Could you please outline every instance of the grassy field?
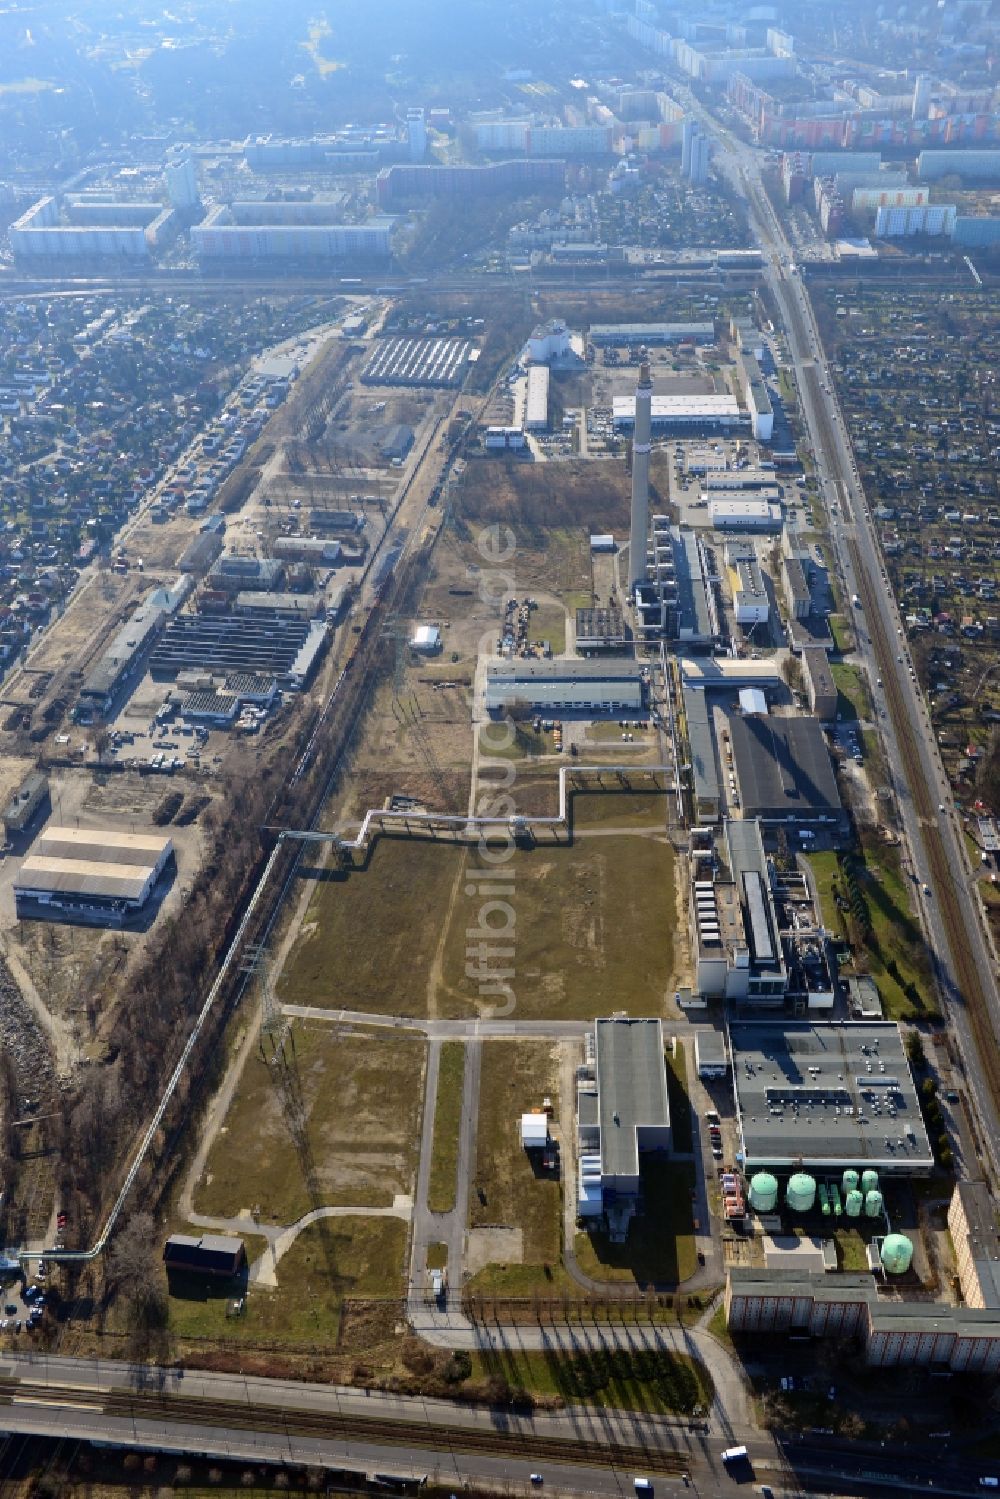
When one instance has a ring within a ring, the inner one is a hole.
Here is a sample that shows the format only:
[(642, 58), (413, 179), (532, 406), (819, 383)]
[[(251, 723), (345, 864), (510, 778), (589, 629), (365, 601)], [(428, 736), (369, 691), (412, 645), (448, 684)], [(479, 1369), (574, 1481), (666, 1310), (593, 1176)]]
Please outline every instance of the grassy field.
[(666, 1062), (673, 1150), (678, 1153), (686, 1153), (692, 1151), (692, 1123), (684, 1045), (678, 1040), (676, 1046), (676, 1057), (667, 1047)]
[(841, 654), (852, 649), (854, 641), (853, 628), (844, 615), (832, 614), (829, 618), (829, 624), (836, 651)]
[(576, 1239), (576, 1255), (580, 1268), (594, 1279), (628, 1284), (644, 1290), (658, 1286), (670, 1288), (689, 1278), (698, 1266), (690, 1194), (695, 1181), (694, 1166), (689, 1163), (648, 1159), (642, 1165), (644, 1203), (642, 1213), (632, 1221), (625, 1244), (612, 1244), (603, 1234), (579, 1232)]
[(390, 1206), (394, 1194), (411, 1191), (418, 1147), (425, 1043), (422, 1038), (390, 1031), (338, 1033), (329, 1025), (298, 1022), (291, 1026), (285, 1045), (285, 1061), (263, 1059), (259, 1050), (251, 1055), (195, 1193), (195, 1209), (201, 1213), (231, 1217), (259, 1205), (261, 1222), (290, 1224), (314, 1207), (331, 1205)]
[[(836, 905), (835, 890), (846, 893), (846, 883), (835, 853), (821, 853), (808, 856), (816, 881), (824, 925), (836, 936), (853, 938), (856, 972), (869, 973), (877, 983), (888, 1018), (903, 1020), (925, 1017), (936, 1013), (926, 947), (912, 909), (910, 888), (901, 867), (899, 850), (866, 833), (864, 840), (864, 863), (855, 862), (856, 879), (871, 918), (872, 936), (864, 941)], [(846, 975), (853, 971), (848, 965)]]
[(455, 1206), (457, 1164), (465, 1062), (465, 1046), (461, 1041), (444, 1042), (441, 1049), (435, 1110), (432, 1160), (428, 1190), (428, 1205), (431, 1211), (438, 1213), (449, 1212)]
[(538, 1177), (520, 1142), (520, 1115), (541, 1104), (543, 1096), (556, 1096), (558, 1077), (555, 1050), (549, 1041), (500, 1041), (483, 1042), (476, 1162), (470, 1212), (471, 1228), (508, 1226), (522, 1231), (522, 1263), (486, 1265), (470, 1282), (470, 1288), (482, 1294), (529, 1295), (534, 1289), (555, 1289), (563, 1278), (561, 1239), (561, 1186), (551, 1172)]
[[(662, 1011), (673, 966), (674, 855), (667, 843), (622, 834), (568, 846), (541, 845), (517, 852), (503, 867), (511, 873), (513, 924), (508, 920), (517, 1011), (523, 1018), (591, 1018), (606, 1011), (613, 992), (613, 1009), (645, 1015)], [(468, 930), (474, 927), (484, 903), (472, 883), (473, 894), (457, 900), (443, 948), (441, 1014), (465, 1016), (475, 1012), (480, 981), (467, 973)], [(472, 851), (464, 866), (466, 882), (488, 878), (489, 868)]]
[(407, 1226), (401, 1219), (349, 1217), (321, 1221), (304, 1230), (278, 1264), (276, 1289), (249, 1287), (244, 1315), (231, 1318), (226, 1315), (227, 1302), (235, 1294), (232, 1286), (217, 1287), (203, 1280), (187, 1277), (170, 1286), (169, 1329), (179, 1339), (198, 1337), (236, 1339), (250, 1343), (275, 1340), (329, 1347), (337, 1344), (345, 1298), (396, 1301), (403, 1297)]
[(473, 1354), (472, 1379), (498, 1381), (513, 1390), (522, 1390), (540, 1396), (559, 1396), (569, 1404), (585, 1403), (652, 1414), (690, 1414), (709, 1407), (715, 1395), (709, 1373), (700, 1362), (685, 1355), (622, 1350), (602, 1350), (572, 1355), (519, 1350), (496, 1354)]
[(831, 672), (838, 691), (838, 712), (844, 720), (871, 717), (871, 704), (867, 684), (860, 669), (848, 663), (834, 662), (831, 666)]
[[(517, 1011), (522, 1018), (590, 1018), (607, 1011), (612, 993), (615, 1009), (643, 1015), (662, 1012), (673, 974), (674, 856), (668, 843), (624, 834), (575, 843), (518, 848), (496, 865), (483, 860), (478, 850), (417, 840), (379, 839), (373, 850), (368, 868), (318, 881), (302, 932), (285, 967), (278, 994), (287, 1002), (417, 1016), (467, 1017), (495, 1008), (499, 1000), (485, 992), (489, 977), (478, 969), (475, 929), (502, 931), (513, 957), (491, 957), (486, 966), (512, 968)], [(491, 909), (499, 869), (510, 890), (509, 898)], [(638, 823), (646, 813), (638, 796), (627, 811)], [(600, 822), (605, 807), (597, 795), (586, 798)], [(479, 892), (484, 881), (495, 888), (488, 897)]]
[(643, 790), (632, 792), (615, 791), (595, 792), (570, 792), (568, 800), (571, 822), (574, 829), (611, 825), (626, 828), (664, 827), (669, 809), (668, 797), (665, 792)]

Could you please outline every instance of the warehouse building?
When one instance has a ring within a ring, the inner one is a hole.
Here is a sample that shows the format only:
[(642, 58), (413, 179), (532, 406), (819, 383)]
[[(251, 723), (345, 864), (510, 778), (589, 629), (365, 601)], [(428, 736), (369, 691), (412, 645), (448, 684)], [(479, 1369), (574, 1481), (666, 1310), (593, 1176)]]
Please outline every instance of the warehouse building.
[(363, 383), (393, 386), (416, 386), (451, 387), (459, 385), (465, 376), (474, 347), (470, 340), (457, 338), (429, 338), (389, 337), (379, 341), (361, 376)]
[(150, 599), (133, 612), (126, 624), (117, 632), (106, 650), (86, 675), (80, 693), (78, 712), (82, 718), (106, 714), (118, 694), (127, 683), (138, 679), (146, 652), (161, 630), (167, 617), (166, 611)]
[(682, 323), (610, 324), (598, 324), (591, 327), (588, 335), (591, 343), (597, 346), (618, 347), (663, 346), (677, 343), (712, 344), (715, 340), (715, 327), (712, 321)]
[(219, 1278), (231, 1279), (242, 1274), (246, 1270), (247, 1258), (243, 1241), (239, 1237), (210, 1234), (197, 1237), (175, 1233), (167, 1239), (163, 1253), (163, 1261), (167, 1272), (207, 1275)]
[(145, 906), (162, 874), (173, 864), (172, 840), (158, 834), (49, 827), (38, 837), (28, 858), (24, 861), (14, 883), (18, 917), (59, 914), (97, 924), (119, 926)]
[(338, 565), (342, 556), (342, 545), (338, 540), (321, 537), (287, 536), (277, 536), (272, 543), (272, 551), (275, 558), (284, 561), (302, 561), (318, 567), (332, 567)]
[(856, 1273), (793, 1272), (734, 1266), (727, 1273), (725, 1304), (729, 1331), (748, 1335), (761, 1334), (772, 1344), (775, 1332), (795, 1337), (859, 1338), (866, 1364), (877, 1367), (933, 1366), (959, 1372), (997, 1372), (1000, 1368), (1000, 1310), (973, 1309), (936, 1302), (890, 1301), (881, 1296), (872, 1275)]
[(714, 735), (712, 730), (710, 705), (705, 691), (684, 688), (682, 695), (694, 800), (695, 819), (698, 824), (709, 825), (716, 823), (721, 815), (721, 793)]
[(549, 428), (549, 387), (550, 375), (548, 366), (544, 364), (533, 364), (528, 368), (524, 426), (526, 431), (543, 431)]
[(986, 1182), (961, 1180), (955, 1185), (948, 1213), (948, 1226), (952, 1237), (963, 1298), (968, 1307), (996, 1310), (1000, 1308), (1000, 1236), (996, 1203)]
[(247, 590), (265, 592), (278, 589), (284, 578), (284, 563), (278, 558), (262, 558), (229, 554), (219, 558), (210, 571), (207, 582), (211, 589), (235, 594)]
[(150, 669), (154, 677), (173, 680), (179, 672), (191, 670), (211, 675), (237, 672), (276, 678), (283, 687), (299, 691), (308, 681), (327, 641), (329, 627), (325, 620), (290, 618), (267, 619), (235, 613), (215, 615), (181, 615), (171, 621), (150, 657)]
[(817, 1022), (790, 1020), (733, 1022), (730, 1031), (738, 1129), (746, 1170), (798, 1170), (835, 1174), (847, 1169), (873, 1169), (883, 1176), (928, 1176), (933, 1171), (934, 1159), (898, 1025), (893, 1022)]
[(644, 710), (645, 686), (641, 667), (633, 661), (603, 662), (564, 659), (544, 661), (514, 658), (494, 660), (487, 663), (486, 708), (492, 714), (500, 714), (520, 703), (535, 711), (567, 711), (581, 716), (620, 713), (639, 714)]
[(364, 530), (365, 520), (363, 513), (344, 509), (312, 509), (309, 515), (309, 528), (314, 533), (359, 533)]
[(671, 1147), (671, 1128), (662, 1024), (658, 1019), (613, 1018), (596, 1020), (592, 1045), (588, 1040), (588, 1061), (578, 1076), (578, 1214), (592, 1221), (602, 1216), (612, 1242), (624, 1242), (632, 1216), (641, 1210), (641, 1159), (648, 1154), (667, 1154)]
[(830, 666), (827, 651), (819, 647), (806, 647), (800, 652), (808, 703), (811, 710), (821, 722), (832, 722), (836, 718), (839, 694)]
[(819, 723), (813, 718), (755, 715), (749, 718), (733, 717), (730, 721), (731, 748), (743, 815), (774, 824), (825, 824), (834, 838), (844, 831), (844, 814), (830, 758)]

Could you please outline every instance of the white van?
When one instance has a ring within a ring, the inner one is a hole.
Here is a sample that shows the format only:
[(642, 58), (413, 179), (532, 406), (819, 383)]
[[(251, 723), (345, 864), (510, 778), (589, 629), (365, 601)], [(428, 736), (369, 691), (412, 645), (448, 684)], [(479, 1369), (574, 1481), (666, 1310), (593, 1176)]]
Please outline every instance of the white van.
[(642, 1477), (634, 1477), (633, 1482), (634, 1490), (639, 1493), (653, 1492), (653, 1484), (648, 1478)]
[(740, 1445), (724, 1450), (721, 1455), (722, 1461), (727, 1464), (745, 1461), (748, 1459), (748, 1448), (744, 1445)]

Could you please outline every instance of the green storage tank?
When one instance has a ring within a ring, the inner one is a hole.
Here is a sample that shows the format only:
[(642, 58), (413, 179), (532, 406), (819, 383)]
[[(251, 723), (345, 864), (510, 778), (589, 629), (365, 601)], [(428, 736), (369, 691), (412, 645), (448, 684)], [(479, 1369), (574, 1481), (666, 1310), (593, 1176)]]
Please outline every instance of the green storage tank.
[(798, 1172), (792, 1175), (788, 1182), (786, 1189), (786, 1204), (791, 1211), (798, 1213), (804, 1213), (813, 1209), (815, 1203), (817, 1187), (815, 1179), (806, 1173)]
[(848, 1192), (845, 1199), (845, 1204), (846, 1214), (848, 1218), (857, 1218), (861, 1215), (864, 1203), (864, 1196), (859, 1190), (855, 1189)]
[(834, 1182), (830, 1189), (830, 1194), (834, 1215), (838, 1217), (842, 1215), (842, 1207), (839, 1189)]
[(830, 1203), (826, 1185), (820, 1182), (818, 1190), (820, 1204), (823, 1215), (830, 1215)]
[(856, 1189), (859, 1183), (859, 1174), (854, 1168), (846, 1168), (843, 1173), (842, 1178), (842, 1190), (845, 1196)]
[(883, 1198), (881, 1192), (877, 1190), (871, 1190), (865, 1194), (865, 1213), (867, 1217), (876, 1218), (881, 1216), (883, 1208)]
[(871, 1169), (867, 1169), (862, 1173), (860, 1185), (862, 1192), (866, 1194), (878, 1188), (878, 1173)]
[(749, 1199), (751, 1207), (756, 1211), (763, 1213), (770, 1213), (775, 1209), (778, 1199), (779, 1187), (776, 1178), (768, 1172), (762, 1171), (754, 1174), (750, 1181), (749, 1190)]
[(883, 1267), (888, 1274), (897, 1275), (904, 1274), (909, 1270), (912, 1260), (914, 1247), (910, 1239), (903, 1234), (893, 1233), (887, 1236), (882, 1243), (881, 1258)]

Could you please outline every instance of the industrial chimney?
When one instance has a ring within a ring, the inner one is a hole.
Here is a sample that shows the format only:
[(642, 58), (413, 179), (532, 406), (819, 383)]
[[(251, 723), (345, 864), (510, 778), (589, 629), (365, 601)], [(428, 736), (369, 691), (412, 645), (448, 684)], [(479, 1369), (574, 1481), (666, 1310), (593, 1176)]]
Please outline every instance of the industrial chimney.
[(647, 561), (649, 473), (649, 459), (651, 444), (651, 412), (652, 390), (650, 371), (646, 350), (642, 348), (639, 380), (636, 394), (632, 454), (630, 547), (629, 552), (629, 594), (633, 595), (637, 584), (646, 579)]

